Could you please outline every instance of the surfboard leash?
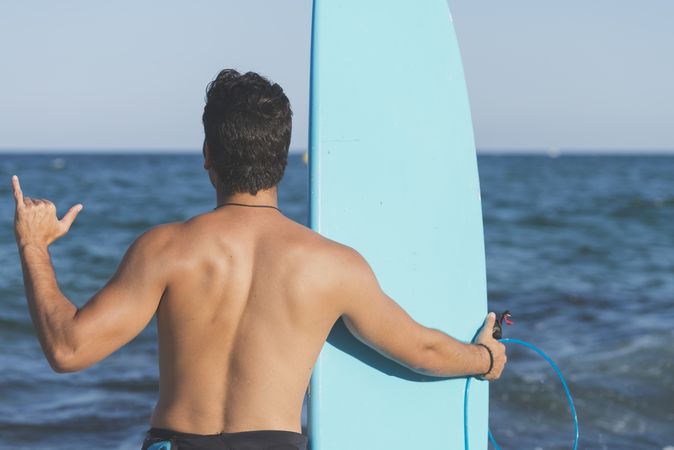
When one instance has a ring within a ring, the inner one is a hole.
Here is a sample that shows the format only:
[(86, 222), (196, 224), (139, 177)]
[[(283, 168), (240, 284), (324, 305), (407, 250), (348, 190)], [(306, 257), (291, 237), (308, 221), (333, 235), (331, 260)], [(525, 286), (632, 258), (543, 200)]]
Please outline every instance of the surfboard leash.
[[(573, 450), (577, 450), (579, 437), (579, 425), (574, 402), (567, 384), (559, 368), (550, 357), (539, 348), (532, 344), (518, 339), (508, 338), (502, 338), (503, 322), (510, 326), (512, 323), (510, 312), (506, 310), (495, 323), (493, 333), (494, 338), (499, 340), (505, 344), (516, 344), (527, 348), (534, 351), (550, 365), (558, 377), (564, 389), (571, 413), (574, 426), (574, 433)], [(464, 434), (465, 450), (470, 450), (469, 446), (468, 407), (469, 389), (472, 377), (467, 377), (464, 394)], [(495, 450), (501, 450), (501, 448), (488, 428), (488, 438)]]

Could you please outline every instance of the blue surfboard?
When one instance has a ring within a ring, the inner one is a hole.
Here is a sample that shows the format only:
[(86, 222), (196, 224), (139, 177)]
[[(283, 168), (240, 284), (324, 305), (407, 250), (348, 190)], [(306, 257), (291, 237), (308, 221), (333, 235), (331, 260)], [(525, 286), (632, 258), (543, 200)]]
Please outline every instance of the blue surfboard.
[[(312, 36), (309, 164), (310, 204), (310, 227), (325, 236), (355, 248), (368, 260), (385, 292), (399, 303), (418, 322), (469, 342), (482, 323), (487, 311), (486, 280), (479, 182), (471, 119), (460, 54), (446, 0), (314, 0)], [(404, 368), (357, 341), (338, 320), (317, 361), (310, 386), (308, 420), (310, 441), (312, 450), (464, 449), (463, 389), (466, 379), (445, 379), (423, 376)], [(470, 449), (487, 448), (488, 385), (478, 381), (472, 385), (469, 408)]]

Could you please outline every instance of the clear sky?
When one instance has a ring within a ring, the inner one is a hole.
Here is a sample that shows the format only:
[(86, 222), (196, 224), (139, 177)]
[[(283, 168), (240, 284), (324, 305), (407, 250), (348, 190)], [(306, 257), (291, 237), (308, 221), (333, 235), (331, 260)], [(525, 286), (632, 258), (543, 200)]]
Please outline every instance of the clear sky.
[[(0, 2), (0, 149), (11, 150), (200, 150), (202, 135), (200, 119), (206, 85), (221, 68), (230, 67), (243, 71), (254, 70), (283, 85), (295, 110), (292, 149), (306, 149), (311, 0), (231, 0), (159, 1), (26, 0)], [(674, 1), (570, 0), (559, 2), (533, 0), (449, 0), (463, 56), (478, 147), (485, 150), (578, 149), (601, 150), (674, 150)]]

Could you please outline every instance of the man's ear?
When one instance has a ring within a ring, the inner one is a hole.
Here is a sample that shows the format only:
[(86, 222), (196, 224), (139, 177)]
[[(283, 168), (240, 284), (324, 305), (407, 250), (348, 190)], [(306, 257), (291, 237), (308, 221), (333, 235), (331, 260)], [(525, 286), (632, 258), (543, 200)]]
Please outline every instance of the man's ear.
[(202, 147), (202, 151), (204, 158), (204, 169), (209, 170), (211, 166), (210, 152), (206, 141), (204, 138), (204, 142)]

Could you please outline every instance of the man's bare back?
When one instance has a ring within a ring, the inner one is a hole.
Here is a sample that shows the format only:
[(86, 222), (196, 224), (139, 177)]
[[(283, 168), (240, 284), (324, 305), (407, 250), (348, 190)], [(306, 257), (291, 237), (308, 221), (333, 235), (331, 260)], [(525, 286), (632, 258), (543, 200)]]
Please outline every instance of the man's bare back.
[[(352, 248), (329, 239), (285, 217), (277, 208), (277, 186), (284, 172), (289, 142), (289, 104), (281, 89), (256, 74), (223, 70), (209, 88), (205, 116), (204, 168), (215, 189), (218, 208), (182, 222), (160, 225), (143, 233), (128, 249), (113, 277), (81, 308), (76, 307), (59, 289), (48, 250), (49, 245), (67, 233), (83, 205), (74, 205), (59, 221), (52, 201), (24, 197), (18, 178), (11, 179), (16, 203), (15, 233), (22, 264), (27, 301), (36, 332), (49, 363), (58, 372), (78, 371), (97, 363), (138, 335), (157, 314), (160, 376), (159, 398), (151, 420), (154, 429), (205, 435), (220, 443), (220, 433), (253, 432), (239, 438), (258, 442), (245, 448), (265, 448), (269, 443), (297, 445), (293, 448), (306, 449), (306, 442), (291, 434), (254, 434), (261, 429), (299, 433), (302, 402), (315, 361), (334, 323), (340, 318), (359, 340), (414, 371), (440, 377), (480, 375), (489, 380), (498, 379), (506, 361), (505, 346), (491, 337), (495, 316), (490, 313), (474, 344), (460, 342), (442, 332), (417, 323), (383, 291), (366, 259)], [(143, 448), (163, 439), (162, 433), (150, 431)], [(209, 139), (220, 149), (210, 149)], [(248, 153), (238, 153), (247, 144)]]
[(164, 237), (166, 242), (156, 260), (166, 272), (166, 289), (157, 312), (161, 371), (160, 397), (152, 419), (152, 426), (206, 434), (261, 429), (276, 429), (300, 431), (300, 415), (303, 399), (315, 361), (332, 326), (339, 316), (339, 311), (320, 290), (330, 283), (330, 255), (338, 259), (341, 246), (288, 219), (276, 210), (235, 206), (230, 205), (196, 217), (184, 223), (169, 225)]

